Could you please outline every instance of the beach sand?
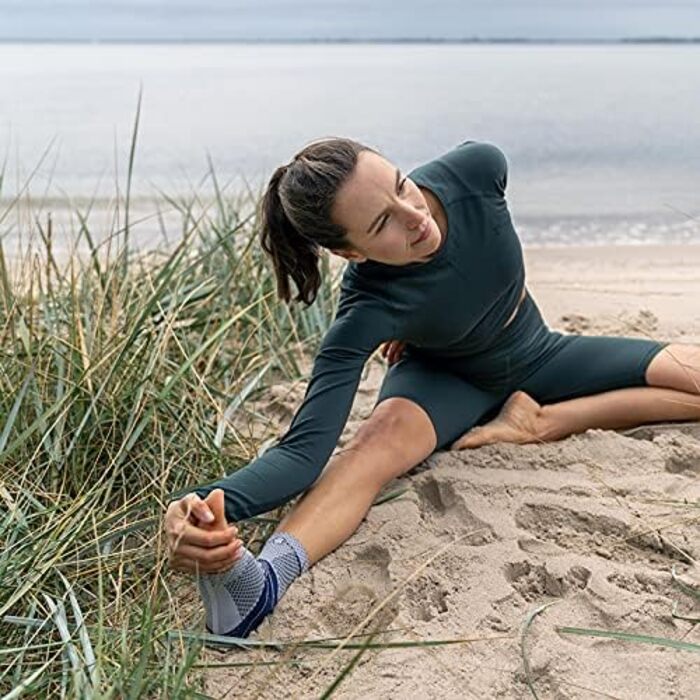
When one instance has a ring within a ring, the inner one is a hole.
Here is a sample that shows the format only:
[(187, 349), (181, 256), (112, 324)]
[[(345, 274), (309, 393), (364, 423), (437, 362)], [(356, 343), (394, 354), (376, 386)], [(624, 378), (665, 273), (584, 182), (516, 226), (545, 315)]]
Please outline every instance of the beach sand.
[[(455, 452), (439, 451), (385, 489), (408, 489), (399, 498), (373, 507), (354, 536), (301, 577), (252, 638), (281, 641), (345, 636), (353, 630), (392, 629), (374, 641), (474, 639), (464, 644), (417, 648), (369, 649), (333, 694), (336, 698), (533, 698), (527, 686), (521, 643), (524, 622), (541, 605), (554, 602), (531, 620), (525, 642), (530, 674), (539, 698), (698, 698), (700, 664), (694, 652), (604, 638), (564, 634), (557, 626), (608, 629), (700, 643), (700, 624), (672, 617), (674, 603), (678, 601), (677, 615), (700, 619), (700, 601), (683, 592), (672, 579), (672, 566), (686, 584), (700, 585), (700, 510), (700, 424), (684, 423), (620, 432), (593, 430), (554, 443), (522, 445), (502, 444)], [(567, 333), (623, 335), (700, 343), (700, 246), (526, 249), (527, 286), (551, 328)], [(210, 663), (297, 660), (298, 664), (210, 670), (206, 690), (216, 698), (319, 698), (356, 652), (322, 650), (204, 652)], [(347, 442), (370, 412), (386, 367), (379, 356), (369, 361), (339, 448)], [(289, 390), (279, 386), (267, 403), (274, 403), (281, 426), (287, 425), (304, 392), (304, 382)], [(392, 591), (394, 595), (367, 626), (360, 623)]]

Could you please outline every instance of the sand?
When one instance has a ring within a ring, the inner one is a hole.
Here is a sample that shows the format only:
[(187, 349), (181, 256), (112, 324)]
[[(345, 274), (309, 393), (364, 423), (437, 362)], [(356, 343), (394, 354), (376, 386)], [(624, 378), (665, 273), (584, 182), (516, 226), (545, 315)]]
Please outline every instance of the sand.
[[(647, 427), (624, 432), (593, 430), (554, 443), (522, 445), (502, 444), (455, 452), (439, 451), (385, 489), (407, 489), (399, 498), (373, 507), (354, 536), (300, 578), (252, 638), (272, 641), (346, 636), (392, 592), (396, 593), (362, 629), (392, 629), (374, 641), (473, 639), (453, 646), (368, 650), (332, 696), (345, 699), (440, 698), (529, 698), (521, 644), (524, 624), (530, 614), (545, 603), (553, 603), (531, 620), (525, 641), (530, 676), (539, 698), (700, 698), (700, 657), (693, 652), (604, 638), (564, 634), (557, 626), (616, 630), (700, 644), (700, 624), (671, 616), (676, 603), (676, 614), (700, 620), (700, 601), (685, 593), (672, 581), (672, 566), (683, 581), (698, 586), (700, 549), (700, 422)], [(700, 343), (700, 246), (654, 247), (526, 249), (527, 285), (552, 329), (570, 333), (627, 335)], [(218, 698), (319, 698), (356, 652), (324, 650), (204, 652), (211, 663), (295, 659), (299, 664), (215, 669), (208, 674), (207, 692)], [(347, 442), (370, 412), (386, 366), (379, 357), (368, 364), (339, 448)], [(291, 387), (278, 386), (267, 401), (282, 425), (287, 424), (303, 393), (304, 382)]]

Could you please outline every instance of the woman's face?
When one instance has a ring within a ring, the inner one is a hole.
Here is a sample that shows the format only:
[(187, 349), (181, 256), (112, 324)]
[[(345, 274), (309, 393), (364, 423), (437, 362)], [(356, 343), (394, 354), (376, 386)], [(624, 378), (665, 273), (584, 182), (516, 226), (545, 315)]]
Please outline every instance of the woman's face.
[[(352, 176), (338, 191), (332, 210), (332, 220), (346, 229), (353, 250), (332, 249), (333, 253), (356, 262), (363, 262), (368, 259), (398, 266), (416, 262), (427, 262), (441, 244), (442, 236), (424, 195), (417, 185), (400, 172), (395, 166), (382, 157), (370, 151), (361, 151)], [(420, 241), (424, 225), (428, 225), (424, 237)]]

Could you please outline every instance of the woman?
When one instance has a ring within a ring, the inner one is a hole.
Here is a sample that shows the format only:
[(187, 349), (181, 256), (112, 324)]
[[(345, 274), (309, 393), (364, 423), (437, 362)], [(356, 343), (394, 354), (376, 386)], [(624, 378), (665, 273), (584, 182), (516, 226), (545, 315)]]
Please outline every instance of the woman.
[[(173, 568), (200, 572), (199, 585), (211, 632), (246, 637), (273, 608), (296, 577), (354, 533), (382, 486), (421, 462), (436, 450), (470, 448), (499, 441), (521, 443), (556, 440), (592, 427), (618, 429), (661, 420), (683, 420), (700, 418), (700, 347), (636, 338), (567, 335), (549, 330), (526, 287), (521, 246), (511, 221), (505, 198), (508, 162), (493, 144), (467, 141), (405, 175), (373, 149), (349, 139), (333, 138), (311, 143), (273, 174), (262, 202), (262, 245), (273, 261), (280, 299), (290, 302), (289, 276), (299, 290), (296, 299), (311, 305), (321, 284), (317, 265), (320, 246), (347, 260), (338, 310), (318, 352), (302, 406), (279, 442), (244, 468), (169, 505), (165, 520)], [(333, 457), (321, 475), (344, 427), (365, 362), (381, 344), (391, 362), (372, 413), (345, 450)], [(277, 507), (309, 488), (256, 558), (241, 544), (231, 523)]]

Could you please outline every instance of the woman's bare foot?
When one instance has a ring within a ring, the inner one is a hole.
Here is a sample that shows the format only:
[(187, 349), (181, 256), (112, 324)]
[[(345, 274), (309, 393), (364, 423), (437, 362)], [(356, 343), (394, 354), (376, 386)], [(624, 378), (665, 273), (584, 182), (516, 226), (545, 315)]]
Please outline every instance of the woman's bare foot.
[(496, 418), (482, 426), (477, 426), (469, 430), (451, 445), (450, 449), (454, 450), (478, 447), (484, 445), (502, 442), (523, 444), (543, 441), (538, 435), (539, 418), (541, 406), (524, 391), (515, 391), (506, 401)]

